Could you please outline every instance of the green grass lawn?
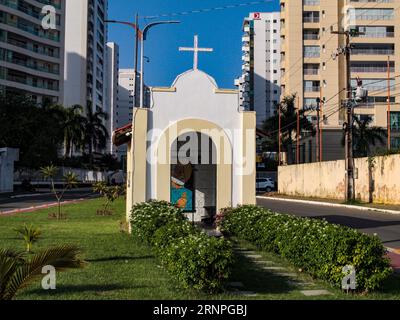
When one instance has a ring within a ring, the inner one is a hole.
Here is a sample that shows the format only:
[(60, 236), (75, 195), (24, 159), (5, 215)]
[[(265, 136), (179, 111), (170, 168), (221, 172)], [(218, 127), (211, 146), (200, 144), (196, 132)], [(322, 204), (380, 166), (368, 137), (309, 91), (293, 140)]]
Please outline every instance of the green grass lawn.
[[(54, 212), (55, 209), (42, 210), (37, 212), (0, 217), (0, 247), (24, 250), (24, 243), (13, 230), (16, 227), (31, 223), (42, 230), (43, 238), (33, 247), (33, 251), (59, 244), (77, 244), (83, 248), (88, 265), (85, 269), (65, 272), (57, 274), (57, 289), (53, 291), (43, 291), (38, 280), (18, 295), (17, 299), (30, 299), (39, 300), (47, 299), (78, 300), (109, 299), (129, 299), (133, 300), (172, 299), (184, 300), (189, 299), (352, 299), (400, 299), (400, 281), (398, 277), (393, 277), (386, 283), (384, 292), (361, 296), (346, 295), (324, 283), (316, 281), (303, 274), (298, 274), (298, 279), (313, 283), (306, 286), (294, 283), (289, 284), (286, 280), (272, 272), (264, 270), (241, 254), (237, 254), (237, 258), (230, 282), (243, 282), (243, 291), (253, 291), (257, 293), (255, 297), (238, 296), (228, 292), (212, 296), (190, 290), (183, 290), (160, 265), (149, 247), (135, 242), (130, 236), (120, 231), (120, 221), (124, 219), (124, 200), (119, 200), (114, 205), (115, 215), (105, 217), (96, 215), (96, 210), (101, 206), (101, 200), (91, 200), (80, 204), (64, 206), (64, 211), (67, 215), (67, 220), (61, 221), (48, 219), (48, 214)], [(314, 289), (328, 289), (333, 295), (310, 298), (306, 298), (299, 290)], [(276, 255), (261, 253), (266, 260), (291, 269), (290, 264)], [(251, 245), (237, 241), (237, 246), (255, 250)]]

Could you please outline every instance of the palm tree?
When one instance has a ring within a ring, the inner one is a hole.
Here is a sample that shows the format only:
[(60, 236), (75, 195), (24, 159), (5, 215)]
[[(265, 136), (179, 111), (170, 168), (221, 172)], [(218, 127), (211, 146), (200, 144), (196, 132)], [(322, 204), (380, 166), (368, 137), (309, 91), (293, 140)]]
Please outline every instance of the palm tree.
[[(387, 136), (387, 132), (382, 128), (374, 126), (370, 126), (373, 120), (370, 116), (366, 118), (361, 120), (360, 118), (355, 116), (354, 119), (353, 133), (353, 137), (354, 157), (365, 157), (370, 155), (371, 150), (371, 146), (376, 146), (377, 142), (384, 144), (385, 138)], [(345, 146), (345, 138), (343, 135), (342, 141), (342, 145)]]
[(104, 111), (99, 111), (93, 112), (92, 107), (88, 105), (85, 123), (85, 138), (84, 140), (88, 148), (91, 166), (93, 163), (93, 154), (94, 150), (99, 149), (104, 149), (106, 146), (107, 140), (109, 136), (108, 131), (104, 123), (108, 118), (108, 116)]
[[(270, 150), (278, 150), (278, 132), (279, 116), (278, 111), (281, 110), (282, 140), (283, 149), (288, 152), (288, 160), (291, 161), (292, 147), (294, 142), (293, 139), (296, 138), (297, 130), (297, 109), (295, 105), (296, 98), (296, 94), (285, 96), (281, 102), (276, 106), (277, 110), (274, 116), (267, 119), (263, 125), (263, 130), (269, 134), (269, 138), (265, 141)], [(309, 121), (305, 115), (305, 110), (301, 109), (299, 112), (300, 120), (300, 135), (306, 132), (309, 132), (313, 135), (315, 135), (315, 129), (313, 124)]]
[(19, 290), (29, 285), (32, 281), (38, 277), (43, 276), (42, 271), (43, 267), (48, 266), (53, 266), (57, 272), (64, 271), (67, 269), (74, 269), (83, 268), (86, 264), (86, 262), (80, 258), (82, 252), (77, 246), (71, 245), (62, 245), (44, 250), (31, 256), (31, 258), (27, 260), (24, 253), (8, 249), (0, 249), (0, 300), (12, 300), (16, 295)]
[(23, 239), (25, 242), (26, 246), (26, 250), (29, 254), (31, 252), (33, 244), (37, 242), (41, 236), (41, 232), (40, 229), (33, 227), (33, 225), (28, 226), (25, 224), (24, 226), (19, 228), (15, 228), (14, 231), (18, 233)]
[(64, 156), (67, 157), (67, 156), (72, 157), (72, 151), (74, 146), (79, 147), (83, 146), (85, 130), (85, 125), (86, 123), (84, 115), (82, 117), (83, 107), (79, 105), (75, 105), (70, 108), (66, 108), (64, 114), (63, 124), (64, 140)]

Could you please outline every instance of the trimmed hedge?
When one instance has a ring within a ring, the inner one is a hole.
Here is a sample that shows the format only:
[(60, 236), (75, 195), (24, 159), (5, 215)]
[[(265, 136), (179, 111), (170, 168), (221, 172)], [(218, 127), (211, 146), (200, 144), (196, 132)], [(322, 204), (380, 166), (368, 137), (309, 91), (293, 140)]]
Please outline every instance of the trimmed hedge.
[(211, 292), (216, 292), (222, 289), (224, 281), (228, 279), (233, 261), (233, 250), (230, 242), (223, 238), (218, 239), (209, 236), (192, 225), (186, 218), (181, 210), (166, 202), (160, 201), (153, 201), (146, 203), (138, 204), (133, 207), (131, 220), (132, 234), (141, 241), (151, 245), (164, 266), (185, 288), (191, 288)]
[(286, 258), (297, 267), (319, 279), (325, 280), (341, 288), (343, 276), (342, 267), (349, 265), (354, 266), (356, 272), (357, 290), (373, 290), (379, 288), (382, 283), (392, 272), (389, 261), (385, 256), (386, 251), (378, 237), (369, 236), (347, 227), (331, 224), (323, 220), (303, 218), (282, 214), (278, 214), (256, 206), (243, 206), (233, 209), (229, 208), (224, 210), (219, 218), (221, 230), (226, 233), (249, 241), (264, 250), (276, 253)]

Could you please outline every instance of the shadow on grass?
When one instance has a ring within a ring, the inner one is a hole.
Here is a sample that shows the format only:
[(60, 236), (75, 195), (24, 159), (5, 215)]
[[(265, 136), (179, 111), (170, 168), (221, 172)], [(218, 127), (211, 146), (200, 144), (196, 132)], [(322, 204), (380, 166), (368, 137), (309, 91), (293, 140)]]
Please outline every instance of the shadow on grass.
[[(132, 287), (120, 285), (114, 285), (116, 284), (111, 285), (91, 284), (85, 285), (61, 285), (55, 290), (51, 290), (35, 289), (26, 291), (27, 294), (48, 295), (56, 295), (68, 293), (72, 294), (89, 292), (104, 293), (127, 289), (132, 289)], [(136, 286), (135, 289), (146, 288), (143, 286)]]
[(400, 297), (400, 274), (393, 273), (388, 279), (387, 279), (383, 282), (382, 287), (381, 289), (376, 291), (376, 293), (389, 294), (399, 295)]
[(106, 257), (95, 259), (88, 259), (85, 261), (93, 263), (98, 262), (102, 262), (121, 261), (127, 261), (144, 260), (153, 259), (156, 257), (152, 255), (148, 255), (146, 256), (133, 257), (131, 256), (120, 256), (110, 257)]
[[(245, 288), (236, 288), (245, 291), (251, 291), (260, 294), (281, 294), (288, 293), (298, 288), (293, 279), (288, 277), (282, 276), (271, 271), (263, 269), (263, 267), (272, 266), (268, 264), (261, 264), (257, 263), (238, 252), (236, 252), (236, 261), (229, 281), (242, 282)], [(282, 272), (286, 272), (283, 269)]]

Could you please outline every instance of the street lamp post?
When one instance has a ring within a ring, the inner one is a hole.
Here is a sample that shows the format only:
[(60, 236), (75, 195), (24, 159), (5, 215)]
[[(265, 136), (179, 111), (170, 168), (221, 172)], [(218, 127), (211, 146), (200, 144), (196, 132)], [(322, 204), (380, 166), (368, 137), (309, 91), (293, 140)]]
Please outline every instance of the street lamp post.
[(135, 39), (134, 58), (134, 104), (136, 103), (137, 97), (137, 75), (138, 55), (138, 46), (139, 38), (141, 37), (142, 33), (139, 27), (138, 20), (138, 16), (136, 13), (136, 19), (135, 23), (130, 22), (126, 21), (112, 20), (105, 20), (105, 23), (123, 24), (133, 28), (135, 31)]
[(145, 26), (142, 31), (141, 48), (141, 68), (140, 89), (140, 108), (144, 108), (144, 42), (147, 38), (147, 35), (150, 29), (155, 26), (163, 24), (178, 24), (181, 22), (179, 21), (159, 21), (151, 23), (150, 23)]

